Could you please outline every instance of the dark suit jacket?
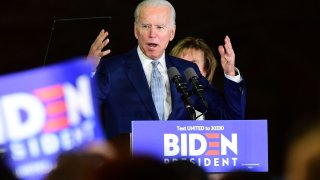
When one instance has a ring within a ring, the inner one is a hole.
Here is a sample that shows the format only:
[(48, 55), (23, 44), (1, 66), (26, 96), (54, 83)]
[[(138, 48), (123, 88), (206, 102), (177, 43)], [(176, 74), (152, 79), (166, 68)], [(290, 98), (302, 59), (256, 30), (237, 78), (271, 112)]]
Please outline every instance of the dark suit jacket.
[[(131, 133), (131, 120), (158, 120), (157, 113), (153, 102), (152, 97), (143, 68), (138, 56), (136, 48), (127, 53), (101, 60), (94, 77), (96, 88), (95, 88), (99, 106), (102, 114), (102, 123), (105, 129), (107, 137), (109, 138), (122, 133)], [(215, 87), (211, 86), (205, 78), (201, 76), (200, 72), (196, 64), (172, 56), (166, 55), (166, 64), (168, 69), (174, 65), (178, 70), (184, 79), (183, 72), (187, 67), (193, 67), (200, 78), (199, 79), (204, 86), (206, 100), (208, 101), (209, 107), (206, 117), (210, 116), (213, 119), (244, 119), (245, 109), (245, 94), (244, 82), (236, 83), (225, 78), (224, 85), (224, 93), (219, 92)], [(172, 112), (169, 116), (168, 120), (188, 120), (190, 118), (182, 100), (181, 95), (177, 90), (174, 83), (170, 81), (170, 85), (172, 102)], [(203, 107), (198, 97), (193, 96), (191, 97), (194, 107), (202, 112)]]

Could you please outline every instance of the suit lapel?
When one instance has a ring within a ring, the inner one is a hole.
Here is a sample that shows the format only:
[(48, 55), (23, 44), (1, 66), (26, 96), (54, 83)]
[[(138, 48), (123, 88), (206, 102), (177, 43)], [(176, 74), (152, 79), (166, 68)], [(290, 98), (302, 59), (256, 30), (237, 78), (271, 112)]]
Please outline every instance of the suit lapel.
[(128, 55), (131, 56), (127, 58), (126, 65), (128, 79), (131, 81), (137, 92), (145, 107), (154, 119), (158, 119), (158, 117), (152, 98), (151, 92), (147, 82), (143, 68), (138, 56), (136, 50), (134, 50)]

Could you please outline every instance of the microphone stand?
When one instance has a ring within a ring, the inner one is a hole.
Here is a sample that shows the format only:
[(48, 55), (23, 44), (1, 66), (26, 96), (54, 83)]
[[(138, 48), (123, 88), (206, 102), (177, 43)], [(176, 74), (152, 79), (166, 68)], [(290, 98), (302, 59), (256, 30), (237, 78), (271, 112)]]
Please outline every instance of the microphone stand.
[(177, 90), (181, 93), (181, 98), (188, 113), (190, 118), (193, 120), (194, 120), (198, 117), (196, 117), (196, 113), (194, 108), (191, 104), (193, 103), (191, 103), (189, 98), (192, 94), (192, 92), (190, 92), (187, 90), (186, 83), (181, 83), (177, 80), (179, 79), (173, 78), (173, 80), (177, 86)]
[(192, 120), (196, 120), (196, 113), (193, 106), (191, 106), (191, 104), (188, 98), (188, 96), (183, 96), (181, 97), (184, 103), (186, 109), (187, 109), (189, 116)]

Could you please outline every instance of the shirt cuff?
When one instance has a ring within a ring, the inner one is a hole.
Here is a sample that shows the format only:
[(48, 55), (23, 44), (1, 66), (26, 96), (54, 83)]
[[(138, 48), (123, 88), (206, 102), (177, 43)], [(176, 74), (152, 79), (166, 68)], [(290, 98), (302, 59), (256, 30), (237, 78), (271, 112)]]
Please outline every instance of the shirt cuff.
[(226, 74), (224, 74), (226, 78), (237, 83), (241, 82), (242, 80), (242, 79), (239, 69), (235, 67), (235, 70), (237, 75), (235, 76), (230, 76)]

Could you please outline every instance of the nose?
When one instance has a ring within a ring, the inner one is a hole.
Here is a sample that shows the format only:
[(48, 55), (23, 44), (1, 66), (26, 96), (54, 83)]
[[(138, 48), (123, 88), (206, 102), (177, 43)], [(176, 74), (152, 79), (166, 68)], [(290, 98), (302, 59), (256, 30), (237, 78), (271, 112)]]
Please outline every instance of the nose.
[(149, 36), (151, 37), (155, 37), (157, 33), (156, 30), (156, 29), (153, 25), (149, 30)]

